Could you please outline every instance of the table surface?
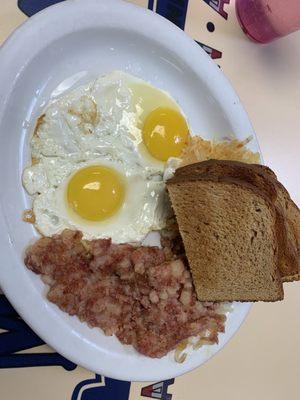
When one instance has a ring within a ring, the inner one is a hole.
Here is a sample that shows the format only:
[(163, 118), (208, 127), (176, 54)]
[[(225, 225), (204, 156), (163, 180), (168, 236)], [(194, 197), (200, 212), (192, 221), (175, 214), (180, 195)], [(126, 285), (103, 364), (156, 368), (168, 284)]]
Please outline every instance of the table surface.
[[(300, 31), (269, 45), (258, 45), (249, 41), (240, 30), (234, 11), (234, 1), (225, 0), (155, 1), (137, 0), (133, 2), (145, 7), (149, 6), (167, 17), (171, 6), (181, 7), (181, 13), (186, 14), (184, 30), (194, 39), (206, 45), (206, 49), (225, 72), (239, 95), (254, 125), (265, 161), (277, 174), (281, 182), (286, 186), (295, 202), (300, 205), (299, 179), (300, 167), (300, 127), (299, 123), (300, 103)], [(277, 400), (298, 398), (300, 348), (297, 344), (300, 330), (300, 286), (296, 283), (285, 285), (285, 301), (276, 304), (260, 303), (254, 305), (245, 323), (225, 348), (202, 367), (182, 377), (149, 388), (150, 397), (165, 400), (176, 400), (206, 398), (210, 400), (224, 399), (239, 400)], [(144, 399), (142, 388), (151, 384), (121, 382), (98, 376), (72, 364), (54, 354), (47, 367), (40, 355), (52, 351), (32, 336), (35, 346), (28, 344), (28, 348), (22, 351), (23, 357), (18, 368), (7, 368), (14, 365), (16, 352), (21, 349), (11, 343), (19, 343), (19, 338), (14, 329), (5, 325), (6, 317), (17, 320), (3, 296), (0, 296), (0, 391), (1, 399), (17, 400), (54, 399), (113, 400)], [(55, 0), (0, 0), (0, 44), (21, 23), (38, 8), (55, 2)], [(209, 32), (207, 22), (214, 24), (214, 32)], [(40, 365), (34, 368), (28, 365)], [(56, 363), (61, 366), (50, 366)], [(17, 2), (23, 11), (19, 10)]]

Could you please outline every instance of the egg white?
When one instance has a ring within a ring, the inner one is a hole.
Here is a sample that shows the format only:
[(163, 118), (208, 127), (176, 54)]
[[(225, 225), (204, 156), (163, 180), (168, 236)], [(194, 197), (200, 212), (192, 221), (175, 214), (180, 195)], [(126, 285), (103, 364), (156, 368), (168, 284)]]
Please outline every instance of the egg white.
[[(146, 82), (120, 71), (115, 71), (83, 86), (78, 87), (50, 103), (39, 120), (34, 134), (31, 140), (31, 155), (37, 162), (23, 171), (23, 184), (29, 194), (33, 196), (33, 209), (36, 220), (36, 227), (43, 235), (48, 236), (59, 233), (65, 228), (78, 229), (82, 231), (86, 239), (111, 237), (115, 243), (140, 241), (149, 231), (164, 228), (170, 209), (165, 191), (163, 176), (167, 164), (154, 159), (148, 152), (142, 141), (142, 126), (147, 115), (157, 107), (167, 107), (182, 112), (176, 102), (165, 92), (152, 86)], [(65, 199), (66, 186), (71, 175), (81, 168), (97, 164), (110, 166), (126, 176), (127, 184), (126, 198), (122, 207), (114, 216), (102, 222), (88, 222), (70, 210)]]
[(142, 136), (142, 128), (144, 120), (150, 112), (159, 107), (167, 107), (182, 112), (176, 102), (166, 92), (156, 88), (142, 80), (120, 71), (116, 71), (99, 78), (93, 82), (75, 89), (60, 98), (55, 100), (49, 105), (40, 121), (31, 142), (32, 156), (39, 159), (43, 156), (52, 157), (62, 157), (74, 160), (85, 160), (110, 155), (114, 159), (118, 156), (132, 163), (142, 166), (147, 174), (163, 173), (164, 163), (157, 160), (150, 155), (143, 143)]
[[(33, 166), (38, 173), (29, 168), (24, 171), (23, 180), (25, 186), (31, 189), (31, 193), (34, 194), (33, 207), (36, 228), (42, 235), (49, 236), (62, 232), (65, 228), (81, 230), (85, 239), (91, 239), (111, 237), (115, 243), (132, 242), (141, 241), (149, 231), (162, 229), (165, 225), (165, 221), (170, 211), (163, 180), (147, 180), (136, 171), (123, 164), (102, 159), (101, 163), (97, 160), (65, 165), (60, 164), (60, 175), (53, 176), (47, 169), (47, 164)], [(112, 168), (124, 176), (126, 185), (124, 202), (115, 215), (103, 221), (96, 222), (83, 219), (69, 207), (66, 198), (66, 193), (69, 180), (75, 172), (90, 165), (99, 165)]]

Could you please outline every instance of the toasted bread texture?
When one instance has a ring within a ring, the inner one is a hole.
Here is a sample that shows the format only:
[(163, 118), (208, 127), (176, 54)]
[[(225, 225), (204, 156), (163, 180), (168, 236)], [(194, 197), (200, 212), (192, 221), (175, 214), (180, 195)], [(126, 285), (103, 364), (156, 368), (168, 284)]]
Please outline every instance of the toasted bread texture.
[(274, 203), (277, 215), (277, 223), (280, 227), (279, 248), (279, 268), (283, 281), (300, 280), (300, 213), (298, 208), (292, 201), (287, 191), (278, 181), (273, 171), (267, 167), (257, 164), (246, 164), (241, 162), (225, 160), (211, 160), (188, 165), (181, 168), (177, 169), (172, 182), (192, 177), (208, 175), (214, 178), (220, 178), (229, 177), (242, 180), (252, 185), (258, 189)]
[(229, 167), (231, 167), (231, 170), (236, 172), (236, 174), (240, 174), (238, 168), (254, 168), (258, 172), (262, 172), (266, 174), (275, 179), (277, 179), (276, 175), (269, 167), (259, 164), (255, 164), (245, 163), (240, 161), (228, 160), (211, 159), (206, 161), (193, 163), (194, 164), (189, 164), (179, 168), (176, 171), (175, 176), (187, 175), (191, 172), (196, 173), (207, 173), (213, 169), (217, 168), (220, 172), (222, 167), (227, 166), (229, 171)]
[(272, 202), (254, 186), (237, 179), (225, 178), (214, 179), (207, 175), (201, 178), (197, 177), (168, 181), (167, 186), (189, 262), (198, 299), (202, 301), (275, 301), (283, 299), (283, 290), (281, 277), (278, 267), (279, 248), (278, 243), (279, 228), (275, 208)]
[[(290, 258), (286, 260), (286, 264), (284, 265), (283, 276), (283, 280), (286, 282), (291, 281), (300, 280), (300, 211), (296, 204), (292, 201), (288, 192), (280, 182), (276, 181), (278, 195), (277, 200), (275, 204), (280, 204), (280, 205), (284, 211), (285, 220), (287, 228), (286, 231), (285, 242), (290, 250)], [(292, 268), (292, 263), (296, 262), (297, 268)]]

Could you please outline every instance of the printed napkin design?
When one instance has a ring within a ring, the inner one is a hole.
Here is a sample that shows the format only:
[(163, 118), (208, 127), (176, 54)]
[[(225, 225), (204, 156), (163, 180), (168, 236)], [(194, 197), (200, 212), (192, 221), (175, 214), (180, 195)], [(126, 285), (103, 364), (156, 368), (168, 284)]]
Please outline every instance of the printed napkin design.
[(19, 353), (22, 351), (34, 348), (40, 346), (44, 343), (28, 326), (24, 321), (23, 322), (3, 294), (0, 297), (0, 368), (17, 368), (43, 366), (60, 366), (69, 371), (74, 370), (76, 365), (57, 353)]
[(230, 0), (202, 0), (206, 3), (222, 16), (224, 18), (227, 20), (228, 16), (228, 14), (225, 10), (225, 4), (229, 4), (230, 2)]
[(175, 379), (170, 379), (168, 380), (159, 382), (146, 386), (141, 389), (141, 396), (158, 399), (167, 400), (171, 400), (172, 398), (172, 394), (168, 393), (169, 386), (173, 384), (174, 384)]
[(21, 11), (29, 17), (44, 9), (45, 8), (60, 2), (65, 1), (63, 0), (18, 0), (18, 6)]
[(94, 379), (91, 379), (80, 382), (75, 388), (72, 395), (71, 400), (127, 400), (129, 397), (130, 386), (130, 382), (116, 380), (102, 377), (96, 374)]

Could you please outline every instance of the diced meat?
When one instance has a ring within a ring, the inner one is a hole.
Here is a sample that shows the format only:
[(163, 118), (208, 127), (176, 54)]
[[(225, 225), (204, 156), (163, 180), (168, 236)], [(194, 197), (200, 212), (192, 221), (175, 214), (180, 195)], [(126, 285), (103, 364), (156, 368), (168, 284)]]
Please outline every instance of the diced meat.
[(135, 247), (129, 244), (113, 244), (110, 239), (100, 239), (89, 242), (83, 241), (80, 232), (66, 230), (60, 235), (41, 239), (27, 249), (25, 257), (25, 265), (34, 272), (41, 275), (44, 282), (49, 284), (48, 299), (70, 315), (76, 315), (91, 326), (101, 328), (106, 335), (116, 335), (122, 343), (132, 345), (141, 353), (150, 357), (161, 357), (177, 346), (182, 340), (195, 335), (202, 335), (206, 342), (217, 343), (218, 333), (224, 330), (225, 316), (218, 312), (218, 303), (200, 303), (197, 299), (185, 258), (172, 253), (174, 246), (168, 241), (169, 250), (152, 247)]
[(131, 256), (131, 260), (133, 264), (135, 272), (142, 274), (144, 274), (146, 269), (150, 268), (155, 265), (159, 265), (165, 261), (165, 256), (164, 252), (161, 249), (153, 247), (142, 247), (138, 248), (133, 252)]

